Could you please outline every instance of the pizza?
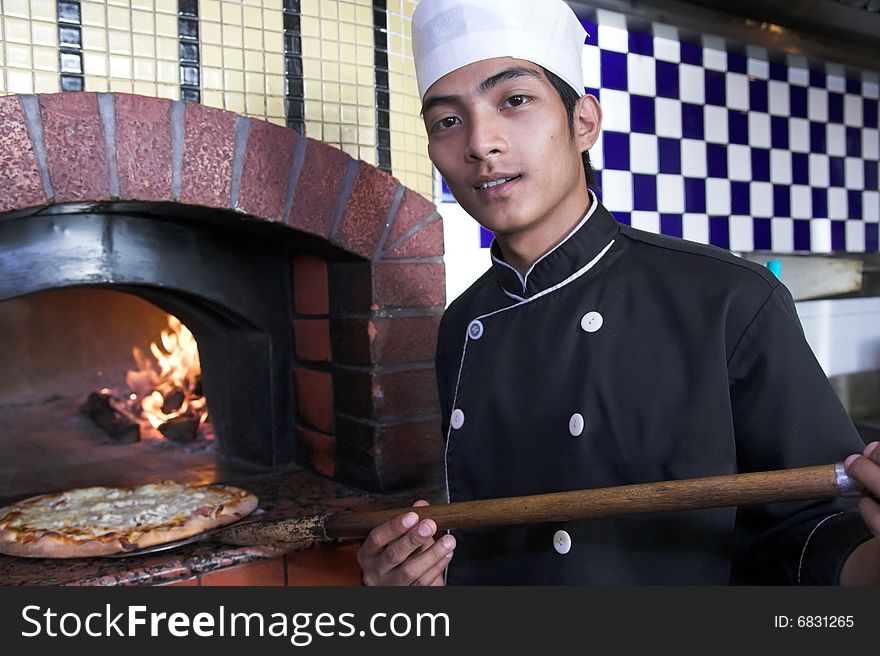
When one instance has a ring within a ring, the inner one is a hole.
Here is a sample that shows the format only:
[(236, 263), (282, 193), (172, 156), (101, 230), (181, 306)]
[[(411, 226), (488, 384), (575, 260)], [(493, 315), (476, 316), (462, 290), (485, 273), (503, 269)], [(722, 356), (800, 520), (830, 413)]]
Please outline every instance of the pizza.
[(32, 497), (0, 509), (0, 553), (24, 557), (67, 558), (101, 556), (136, 550), (197, 535), (211, 529), (237, 521), (257, 508), (258, 498), (249, 491), (226, 485), (199, 486), (167, 480), (157, 483), (120, 487), (87, 487)]

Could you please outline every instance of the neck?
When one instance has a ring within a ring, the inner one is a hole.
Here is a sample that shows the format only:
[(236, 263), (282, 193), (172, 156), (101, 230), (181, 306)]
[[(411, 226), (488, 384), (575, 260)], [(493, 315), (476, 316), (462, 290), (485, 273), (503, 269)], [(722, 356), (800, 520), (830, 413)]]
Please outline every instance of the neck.
[(515, 269), (524, 277), (535, 262), (558, 245), (575, 227), (590, 209), (592, 202), (592, 195), (587, 191), (585, 205), (580, 213), (572, 212), (568, 213), (565, 220), (557, 223), (542, 224), (534, 229), (510, 234), (496, 234), (495, 239), (506, 263)]

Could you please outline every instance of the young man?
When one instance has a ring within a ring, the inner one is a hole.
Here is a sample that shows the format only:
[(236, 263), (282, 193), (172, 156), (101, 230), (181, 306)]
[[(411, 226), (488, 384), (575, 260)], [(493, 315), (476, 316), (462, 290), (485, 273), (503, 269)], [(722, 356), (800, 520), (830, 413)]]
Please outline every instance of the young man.
[[(414, 52), (431, 158), (461, 205), (494, 235), (491, 269), (447, 309), (439, 332), (437, 370), (446, 442), (446, 489), (450, 502), (824, 464), (846, 459), (848, 474), (880, 494), (880, 449), (876, 443), (865, 448), (804, 339), (791, 296), (772, 274), (723, 250), (638, 231), (618, 224), (588, 189), (589, 164), (584, 155), (598, 138), (602, 113), (594, 96), (584, 96), (580, 60), (585, 34), (577, 18), (561, 0), (421, 0), (412, 19)], [(357, 555), (367, 584), (671, 584), (790, 583), (880, 583), (880, 504), (865, 497), (857, 504), (839, 500), (653, 514), (564, 523), (458, 531), (438, 536), (433, 520), (419, 520), (417, 508), (373, 530)]]

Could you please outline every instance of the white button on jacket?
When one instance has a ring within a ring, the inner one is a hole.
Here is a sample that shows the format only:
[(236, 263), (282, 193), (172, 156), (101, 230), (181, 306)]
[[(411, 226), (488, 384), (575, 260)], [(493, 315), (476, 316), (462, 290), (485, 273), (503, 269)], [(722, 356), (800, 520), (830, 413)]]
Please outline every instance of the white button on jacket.
[(584, 419), (582, 415), (578, 413), (574, 413), (570, 418), (569, 427), (570, 434), (574, 437), (577, 437), (581, 435), (584, 429)]
[(452, 413), (450, 418), (450, 422), (453, 429), (460, 429), (464, 424), (465, 417), (463, 411), (459, 409), (455, 409)]
[(468, 335), (471, 339), (478, 340), (483, 335), (484, 329), (483, 324), (478, 320), (473, 320), (468, 327)]
[(571, 548), (571, 538), (567, 531), (563, 530), (557, 530), (553, 537), (553, 544), (556, 551), (560, 554), (567, 554)]
[(591, 311), (584, 315), (581, 320), (581, 326), (583, 330), (589, 333), (593, 333), (599, 330), (603, 324), (603, 317), (599, 312)]

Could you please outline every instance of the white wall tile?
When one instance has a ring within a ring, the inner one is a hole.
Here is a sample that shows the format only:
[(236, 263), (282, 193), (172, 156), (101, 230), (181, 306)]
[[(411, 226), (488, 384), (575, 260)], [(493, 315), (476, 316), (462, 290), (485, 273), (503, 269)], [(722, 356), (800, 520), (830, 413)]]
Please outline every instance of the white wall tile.
[(845, 233), (846, 247), (847, 251), (861, 252), (865, 252), (865, 222), (858, 220), (846, 220), (845, 225)]
[(659, 97), (655, 99), (655, 129), (658, 136), (676, 138), (682, 138), (682, 121), (681, 102), (673, 99)]
[(831, 242), (831, 223), (830, 219), (822, 218), (813, 218), (810, 222), (810, 248), (812, 252), (818, 252), (829, 253), (832, 251)]
[(797, 152), (810, 152), (809, 122), (806, 119), (796, 118), (789, 119), (789, 146), (792, 151)]
[(630, 149), (630, 167), (633, 172), (638, 173), (657, 174), (659, 171), (658, 154), (658, 145), (657, 136), (640, 133), (632, 133), (629, 135)]
[(703, 140), (683, 139), (681, 143), (681, 156), (682, 172), (685, 177), (705, 178), (707, 175), (707, 163), (706, 144)]
[(773, 201), (773, 188), (771, 183), (765, 182), (752, 182), (750, 185), (750, 207), (752, 215), (756, 217), (772, 217), (774, 214)]
[(704, 214), (699, 214), (685, 213), (682, 218), (682, 228), (683, 238), (692, 241), (705, 244), (709, 244), (709, 225), (708, 216)]
[(821, 121), (823, 122), (828, 120), (828, 94), (827, 90), (813, 87), (809, 87), (808, 92), (807, 101), (808, 119), (812, 121)]
[(845, 129), (843, 125), (837, 124), (827, 124), (826, 129), (826, 147), (828, 155), (839, 156), (844, 156), (846, 153), (845, 138)]
[(683, 177), (679, 175), (669, 174), (659, 174), (657, 180), (658, 202), (658, 210), (662, 213), (683, 213), (685, 208), (684, 201), (684, 188)]
[(707, 213), (710, 215), (719, 215), (723, 216), (730, 215), (731, 211), (731, 201), (730, 182), (724, 179), (708, 178), (706, 182), (706, 191)]
[(844, 98), (844, 121), (846, 125), (851, 126), (858, 127), (863, 125), (863, 101), (862, 97), (851, 94), (846, 94)]
[(776, 80), (770, 80), (768, 83), (768, 111), (772, 115), (788, 117), (790, 113), (790, 104), (789, 85), (784, 82)]
[(770, 172), (771, 182), (777, 184), (791, 184), (792, 180), (792, 163), (791, 152), (787, 150), (771, 149), (770, 158)]
[(812, 218), (812, 202), (811, 187), (804, 185), (791, 185), (791, 215), (793, 218), (806, 219)]
[(833, 187), (828, 189), (828, 214), (830, 219), (843, 219), (852, 218), (848, 216), (848, 203), (846, 190), (839, 188)]
[(859, 190), (863, 190), (865, 186), (864, 181), (864, 162), (859, 158), (846, 157), (845, 160), (845, 185), (847, 189)]
[(732, 215), (729, 220), (729, 247), (731, 251), (742, 252), (746, 252), (754, 250), (754, 236), (753, 232), (754, 222), (751, 216)]
[(737, 144), (732, 144), (727, 147), (728, 163), (728, 176), (731, 180), (742, 181), (748, 181), (752, 179), (751, 160), (751, 150), (748, 146)]
[(601, 90), (601, 103), (603, 110), (603, 129), (622, 132), (629, 132), (631, 128), (630, 119), (630, 103), (629, 94), (623, 91), (607, 89)]
[(874, 223), (880, 222), (880, 192), (876, 191), (862, 191), (863, 221)]
[(638, 54), (630, 53), (627, 56), (628, 90), (631, 93), (650, 96), (656, 96), (656, 65), (653, 57)]
[(633, 197), (632, 176), (630, 172), (626, 171), (609, 170), (605, 169), (602, 175), (602, 192), (603, 204), (611, 211), (632, 211)]
[(681, 64), (679, 68), (679, 96), (682, 101), (702, 105), (705, 101), (705, 73), (703, 68), (688, 64)]
[(880, 129), (863, 128), (862, 133), (862, 157), (868, 160), (876, 160), (880, 159)]
[(750, 97), (748, 79), (746, 75), (738, 73), (728, 73), (725, 75), (726, 87), (726, 99), (728, 108), (732, 109), (749, 110), (749, 101)]
[(654, 50), (654, 56), (659, 60), (680, 63), (680, 42), (675, 38), (669, 38), (660, 35), (656, 35), (653, 40)]
[(660, 220), (658, 212), (638, 211), (633, 211), (631, 215), (631, 223), (632, 227), (654, 233), (660, 233)]
[(748, 118), (749, 132), (749, 145), (760, 148), (769, 148), (771, 145), (771, 123), (769, 114), (756, 112), (749, 112)]
[(707, 142), (721, 143), (725, 144), (729, 142), (728, 123), (728, 115), (726, 107), (721, 107), (709, 105), (704, 105), (704, 135)]
[(785, 253), (794, 251), (793, 226), (793, 220), (789, 218), (771, 218), (771, 241), (775, 252)]
[(825, 187), (829, 185), (830, 181), (830, 165), (828, 156), (820, 154), (809, 154), (809, 181), (812, 186), (818, 186)]

